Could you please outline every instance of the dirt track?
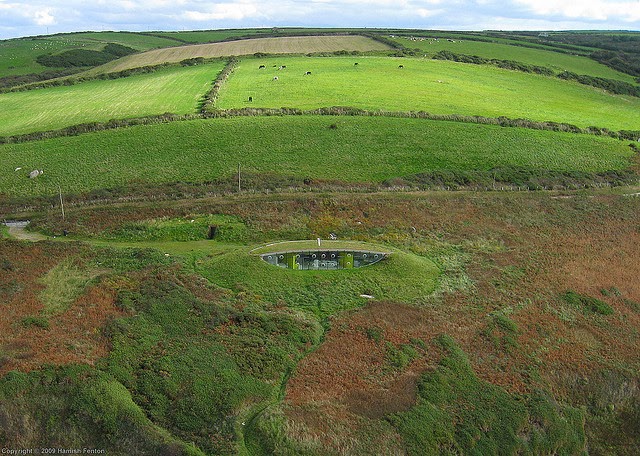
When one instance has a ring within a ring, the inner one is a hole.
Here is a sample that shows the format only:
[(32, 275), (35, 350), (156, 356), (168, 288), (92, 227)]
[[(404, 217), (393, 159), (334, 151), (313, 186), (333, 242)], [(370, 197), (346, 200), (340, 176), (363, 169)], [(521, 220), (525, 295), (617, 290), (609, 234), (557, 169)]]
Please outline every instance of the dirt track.
[(41, 234), (33, 232), (26, 231), (26, 224), (22, 223), (12, 223), (10, 222), (7, 224), (8, 228), (8, 233), (10, 237), (20, 240), (25, 240), (35, 242), (48, 239), (47, 237)]

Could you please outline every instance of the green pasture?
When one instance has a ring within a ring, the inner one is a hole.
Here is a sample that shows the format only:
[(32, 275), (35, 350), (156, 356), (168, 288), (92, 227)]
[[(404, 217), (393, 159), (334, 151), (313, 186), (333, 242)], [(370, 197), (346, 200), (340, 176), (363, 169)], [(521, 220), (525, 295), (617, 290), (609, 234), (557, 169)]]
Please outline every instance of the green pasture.
[(0, 94), (0, 135), (12, 135), (56, 129), (80, 123), (105, 121), (115, 118), (136, 117), (170, 112), (178, 114), (194, 113), (201, 98), (210, 88), (213, 82), (223, 67), (224, 62), (216, 62), (211, 64), (188, 67), (167, 68), (153, 73), (112, 80), (96, 80), (69, 86), (54, 87), (29, 91)]
[(178, 45), (176, 41), (160, 37), (142, 35), (137, 33), (119, 32), (87, 32), (83, 33), (77, 33), (5, 40), (0, 41), (0, 77), (12, 75), (19, 75), (31, 73), (37, 73), (52, 70), (37, 63), (35, 58), (44, 54), (55, 54), (72, 49), (78, 49), (101, 50), (107, 43), (115, 43), (125, 45), (141, 51), (157, 48)]
[[(437, 114), (457, 114), (493, 117), (527, 118), (532, 120), (564, 122), (582, 127), (596, 126), (614, 129), (636, 129), (640, 122), (640, 99), (609, 94), (604, 91), (573, 82), (486, 66), (418, 58), (353, 57), (286, 57), (243, 60), (221, 90), (217, 106), (222, 109), (244, 107), (292, 107), (306, 109), (330, 106), (351, 106), (370, 110), (425, 111)], [(266, 69), (259, 70), (259, 65), (265, 65)], [(278, 70), (281, 65), (286, 65), (286, 69)], [(248, 103), (249, 95), (254, 99)]]
[(36, 58), (40, 55), (50, 53), (58, 53), (69, 49), (80, 48), (95, 50), (101, 48), (100, 43), (92, 43), (88, 46), (82, 39), (69, 36), (65, 38), (61, 37), (51, 36), (50, 37), (34, 38), (23, 38), (0, 41), (0, 77), (14, 75), (19, 75), (31, 73), (37, 73), (52, 69), (42, 66), (36, 62)]
[[(626, 169), (634, 152), (625, 142), (605, 137), (420, 119), (375, 117), (291, 116), (287, 117), (241, 117), (188, 121), (133, 127), (69, 137), (0, 146), (0, 193), (12, 195), (54, 195), (61, 183), (63, 192), (82, 192), (134, 183), (207, 182), (217, 179), (234, 180), (239, 162), (243, 173), (318, 179), (332, 179), (348, 182), (380, 182), (386, 179), (437, 170), (486, 170), (502, 166), (516, 166), (532, 169), (593, 172)], [(36, 179), (27, 179), (26, 174), (33, 169), (44, 169), (44, 174)]]
[(410, 49), (419, 49), (424, 52), (430, 57), (440, 51), (445, 50), (460, 54), (474, 55), (486, 58), (504, 60), (511, 60), (527, 64), (547, 67), (559, 72), (566, 71), (604, 78), (621, 80), (630, 83), (635, 83), (635, 77), (615, 70), (587, 57), (568, 54), (547, 50), (507, 44), (459, 39), (454, 39), (452, 43), (445, 38), (435, 40), (427, 38), (423, 40), (409, 40), (409, 38), (396, 38), (395, 41)]

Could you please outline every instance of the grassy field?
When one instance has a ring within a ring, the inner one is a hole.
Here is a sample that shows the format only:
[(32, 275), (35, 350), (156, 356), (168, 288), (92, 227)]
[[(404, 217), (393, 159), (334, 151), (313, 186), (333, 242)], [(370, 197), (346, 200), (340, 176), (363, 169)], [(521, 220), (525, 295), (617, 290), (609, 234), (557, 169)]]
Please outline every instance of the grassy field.
[(116, 43), (131, 47), (140, 51), (144, 51), (161, 47), (174, 46), (179, 43), (173, 40), (134, 33), (120, 32), (88, 32), (86, 33), (64, 34), (39, 37), (4, 40), (0, 41), (0, 77), (12, 75), (18, 75), (30, 73), (38, 73), (49, 69), (37, 63), (35, 58), (41, 55), (51, 53), (55, 54), (63, 51), (77, 48), (95, 50), (100, 50), (108, 43)]
[[(600, 171), (627, 168), (634, 153), (624, 142), (607, 138), (514, 128), (413, 119), (372, 117), (248, 117), (189, 121), (137, 127), (27, 143), (1, 146), (0, 192), (15, 195), (54, 194), (60, 181), (64, 192), (80, 192), (138, 182), (160, 183), (180, 181), (204, 182), (219, 178), (233, 179), (240, 162), (244, 173), (331, 179), (348, 182), (379, 182), (385, 179), (436, 170), (485, 170), (501, 166), (516, 166), (534, 169)], [(31, 169), (44, 169), (46, 174), (34, 180), (24, 177)], [(23, 171), (13, 172), (19, 166)]]
[(196, 112), (199, 100), (208, 90), (223, 66), (223, 61), (210, 64), (188, 67), (169, 68), (152, 73), (113, 80), (97, 80), (74, 85), (48, 88), (22, 92), (0, 94), (0, 135), (10, 135), (55, 129), (80, 123), (157, 114), (168, 112), (183, 114)]
[(565, 71), (605, 78), (621, 80), (630, 83), (635, 83), (635, 77), (619, 72), (587, 57), (567, 54), (541, 49), (498, 43), (494, 43), (461, 39), (456, 39), (451, 42), (444, 38), (436, 40), (432, 39), (418, 40), (414, 41), (407, 38), (396, 38), (395, 41), (404, 46), (411, 49), (419, 49), (430, 56), (442, 50), (446, 50), (460, 54), (474, 55), (486, 58), (504, 60), (511, 60), (528, 64), (547, 67), (559, 72)]
[(386, 45), (368, 38), (360, 36), (309, 36), (301, 37), (259, 38), (218, 43), (200, 44), (155, 50), (122, 58), (88, 71), (87, 74), (105, 73), (120, 71), (132, 68), (169, 62), (178, 62), (184, 59), (198, 57), (211, 58), (216, 57), (246, 55), (257, 53), (283, 54), (281, 53), (302, 54), (317, 52), (328, 52), (344, 50), (351, 51), (372, 51), (390, 49)]
[[(348, 58), (294, 57), (271, 59), (244, 59), (220, 91), (218, 108), (249, 107), (248, 96), (253, 96), (253, 107), (293, 107), (306, 109), (330, 106), (351, 106), (373, 110), (422, 110), (439, 114), (458, 114), (518, 118), (571, 123), (582, 127), (597, 126), (613, 129), (635, 129), (640, 122), (640, 99), (614, 95), (576, 83), (491, 67), (414, 58), (353, 57)], [(274, 66), (286, 65), (286, 70), (278, 71)], [(266, 69), (259, 70), (261, 64), (266, 65)]]

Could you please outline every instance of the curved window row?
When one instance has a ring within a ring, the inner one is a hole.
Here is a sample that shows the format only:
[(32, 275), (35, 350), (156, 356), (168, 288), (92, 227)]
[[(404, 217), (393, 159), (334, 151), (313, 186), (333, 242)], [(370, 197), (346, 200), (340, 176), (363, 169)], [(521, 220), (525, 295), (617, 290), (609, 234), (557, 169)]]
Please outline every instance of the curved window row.
[(261, 255), (262, 259), (272, 265), (284, 268), (304, 270), (332, 270), (357, 268), (373, 264), (385, 258), (385, 254), (380, 252), (354, 251), (319, 250), (317, 251), (302, 251), (271, 253)]

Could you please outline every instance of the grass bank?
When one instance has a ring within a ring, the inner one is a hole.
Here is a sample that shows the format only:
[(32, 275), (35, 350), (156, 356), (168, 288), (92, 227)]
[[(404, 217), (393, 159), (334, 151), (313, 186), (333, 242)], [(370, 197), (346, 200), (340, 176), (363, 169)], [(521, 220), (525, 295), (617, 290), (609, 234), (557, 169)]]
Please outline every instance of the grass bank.
[[(493, 117), (527, 118), (532, 120), (563, 122), (585, 127), (596, 125), (613, 129), (634, 129), (640, 121), (640, 100), (632, 97), (610, 95), (600, 90), (549, 77), (522, 73), (496, 68), (420, 58), (353, 57), (282, 57), (270, 59), (246, 59), (239, 63), (233, 75), (221, 89), (217, 107), (223, 109), (243, 107), (291, 107), (305, 109), (340, 105), (372, 110), (421, 110), (439, 114), (457, 114)], [(278, 70), (283, 64), (287, 68)]]
[[(626, 143), (611, 138), (495, 126), (424, 120), (378, 117), (291, 116), (287, 117), (244, 117), (189, 121), (129, 128), (20, 144), (8, 144), (0, 147), (0, 161), (7, 165), (0, 170), (0, 193), (15, 196), (56, 195), (59, 183), (64, 193), (77, 193), (138, 183), (153, 184), (176, 182), (209, 182), (219, 179), (234, 180), (239, 162), (243, 174), (268, 176), (334, 180), (354, 183), (375, 182), (437, 170), (489, 170), (495, 167), (512, 166), (538, 170), (578, 171), (593, 172), (626, 169), (635, 153)], [(26, 174), (33, 169), (44, 169), (44, 174), (35, 179), (27, 179)]]

